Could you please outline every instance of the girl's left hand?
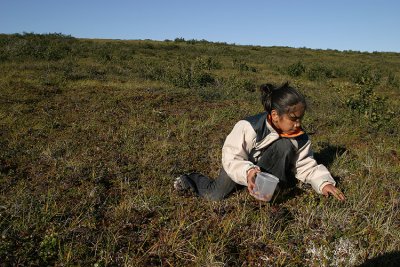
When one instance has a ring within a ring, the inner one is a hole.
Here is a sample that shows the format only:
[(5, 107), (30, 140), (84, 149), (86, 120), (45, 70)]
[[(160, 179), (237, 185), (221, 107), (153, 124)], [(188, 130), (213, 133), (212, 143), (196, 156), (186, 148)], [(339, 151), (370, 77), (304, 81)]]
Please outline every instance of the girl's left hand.
[(341, 201), (344, 201), (345, 199), (345, 197), (343, 193), (337, 188), (334, 185), (330, 184), (326, 184), (322, 189), (322, 194), (327, 197), (331, 194), (336, 198)]

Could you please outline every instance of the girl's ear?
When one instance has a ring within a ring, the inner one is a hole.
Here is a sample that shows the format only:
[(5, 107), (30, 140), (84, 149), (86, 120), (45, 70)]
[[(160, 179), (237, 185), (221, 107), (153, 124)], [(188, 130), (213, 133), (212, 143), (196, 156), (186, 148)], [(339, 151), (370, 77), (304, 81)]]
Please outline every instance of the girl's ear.
[(277, 111), (273, 109), (271, 112), (271, 117), (273, 122), (275, 122), (279, 121), (279, 116)]

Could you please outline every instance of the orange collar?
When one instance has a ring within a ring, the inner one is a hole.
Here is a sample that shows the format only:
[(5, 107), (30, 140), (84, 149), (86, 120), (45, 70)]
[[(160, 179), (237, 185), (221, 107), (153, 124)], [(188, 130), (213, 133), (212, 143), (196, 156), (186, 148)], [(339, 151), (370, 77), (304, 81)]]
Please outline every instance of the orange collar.
[(276, 131), (278, 133), (280, 137), (291, 138), (299, 136), (305, 133), (301, 128), (299, 129), (295, 132), (290, 134), (280, 132), (282, 131), (278, 129), (277, 129), (272, 122), (272, 119), (270, 114), (268, 114), (267, 118), (268, 122)]

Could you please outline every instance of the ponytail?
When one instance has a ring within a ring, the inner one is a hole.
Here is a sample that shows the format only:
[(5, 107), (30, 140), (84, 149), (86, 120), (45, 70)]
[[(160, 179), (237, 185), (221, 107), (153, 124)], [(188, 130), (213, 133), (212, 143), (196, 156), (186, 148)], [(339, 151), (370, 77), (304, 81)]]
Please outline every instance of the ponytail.
[(265, 111), (271, 114), (272, 110), (276, 110), (280, 116), (284, 114), (288, 113), (291, 107), (299, 103), (303, 104), (306, 109), (306, 102), (304, 96), (293, 87), (289, 86), (288, 82), (287, 82), (278, 87), (269, 83), (260, 85), (261, 97), (261, 101)]
[(271, 97), (273, 91), (277, 89), (276, 88), (274, 85), (270, 84), (266, 83), (268, 84), (263, 84), (260, 86), (261, 96), (261, 101), (264, 108), (269, 114), (272, 108)]

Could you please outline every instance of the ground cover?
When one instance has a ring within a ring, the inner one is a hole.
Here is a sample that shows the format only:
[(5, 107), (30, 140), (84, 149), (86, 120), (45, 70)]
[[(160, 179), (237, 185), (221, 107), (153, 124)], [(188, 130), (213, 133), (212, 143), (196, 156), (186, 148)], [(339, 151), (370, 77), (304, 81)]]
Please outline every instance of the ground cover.
[[(42, 35), (0, 35), (0, 258), (3, 265), (192, 266), (355, 266), (363, 263), (388, 265), (399, 259), (400, 241), (399, 195), (400, 189), (400, 142), (399, 131), (400, 59), (397, 53), (363, 53), (354, 51), (316, 50), (279, 47), (240, 46), (196, 40), (148, 41), (84, 40), (58, 34)], [(191, 195), (183, 195), (175, 193), (172, 186), (175, 176), (194, 170), (216, 178), (220, 165), (222, 143), (238, 119), (262, 111), (257, 86), (264, 82), (281, 83), (286, 81), (296, 86), (307, 96), (309, 107), (304, 122), (305, 128), (312, 138), (316, 159), (329, 168), (348, 199), (343, 203), (317, 195), (308, 185), (298, 184), (296, 189), (284, 193), (270, 203), (260, 203), (241, 189), (222, 202), (208, 202)]]

